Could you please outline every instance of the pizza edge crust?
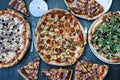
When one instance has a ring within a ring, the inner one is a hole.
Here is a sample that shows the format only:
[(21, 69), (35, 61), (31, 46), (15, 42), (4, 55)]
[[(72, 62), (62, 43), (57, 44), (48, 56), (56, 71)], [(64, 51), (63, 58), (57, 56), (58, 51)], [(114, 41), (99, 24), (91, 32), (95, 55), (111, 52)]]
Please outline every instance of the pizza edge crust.
[[(60, 66), (69, 66), (74, 64), (80, 57), (83, 53), (85, 48), (85, 46), (80, 50), (79, 51), (80, 55), (71, 63), (66, 64), (68, 63), (59, 63), (55, 61), (49, 61), (48, 63), (38, 51), (37, 46), (38, 39), (37, 41), (38, 37), (37, 35), (37, 37), (35, 36), (36, 37), (34, 42), (35, 46), (35, 48), (37, 51), (39, 55), (42, 59), (44, 61), (49, 64)], [(36, 34), (37, 29), (43, 20), (42, 20), (45, 16), (46, 14), (55, 10), (60, 10), (64, 11), (68, 14), (70, 14), (70, 13), (64, 10), (60, 9), (52, 9), (50, 10), (46, 13), (39, 19), (35, 33), (36, 35), (37, 33)], [(80, 28), (84, 36), (84, 45), (86, 45), (86, 38), (84, 30), (81, 24), (79, 23), (81, 22), (78, 22), (80, 26)], [(76, 18), (72, 15), (70, 16), (72, 16), (76, 19), (78, 18)]]
[(91, 18), (86, 15), (82, 15), (76, 14), (69, 8), (69, 5), (66, 0), (64, 0), (65, 3), (68, 9), (74, 16), (85, 19), (92, 20), (96, 19), (103, 15), (104, 14), (104, 10), (101, 14), (100, 12), (99, 15), (97, 15)]
[(109, 12), (105, 14), (95, 21), (93, 23), (90, 28), (88, 32), (88, 42), (90, 47), (93, 51), (95, 56), (99, 58), (101, 60), (108, 63), (116, 63), (120, 62), (120, 61), (114, 60), (110, 60), (102, 56), (96, 51), (94, 46), (93, 46), (91, 42), (91, 38), (96, 29), (97, 28), (98, 28), (101, 23), (103, 23), (102, 17), (103, 18), (108, 15), (112, 15), (112, 13), (119, 13), (120, 15), (120, 11), (115, 11), (117, 12)]
[[(21, 54), (15, 56), (14, 58), (15, 58), (12, 62), (5, 64), (0, 64), (0, 68), (6, 67), (10, 67), (18, 63), (23, 57), (28, 49), (30, 44), (31, 34), (30, 30), (30, 26), (27, 20), (26, 21), (22, 15), (18, 13), (13, 10), (8, 9), (6, 10), (7, 9), (3, 10), (2, 11), (6, 11), (6, 12), (14, 14), (21, 18), (23, 18), (21, 19), (25, 21), (26, 29), (27, 33), (26, 34), (26, 43), (23, 50), (19, 53)], [(1, 11), (0, 12), (1, 14)]]
[(25, 80), (29, 80), (26, 76), (22, 74), (21, 70), (19, 68), (18, 72)]
[(104, 79), (108, 72), (109, 68), (107, 65), (102, 65), (105, 67), (104, 72), (104, 73), (100, 78), (99, 80), (103, 80)]

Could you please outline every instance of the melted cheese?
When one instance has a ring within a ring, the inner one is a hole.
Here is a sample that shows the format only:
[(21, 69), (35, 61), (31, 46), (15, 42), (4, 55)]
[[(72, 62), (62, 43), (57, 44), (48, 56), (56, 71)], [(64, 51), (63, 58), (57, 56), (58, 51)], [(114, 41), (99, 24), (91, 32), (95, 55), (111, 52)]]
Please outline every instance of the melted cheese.
[(24, 49), (24, 43), (23, 45), (24, 40), (23, 39), (22, 34), (25, 30), (24, 24), (21, 20), (16, 17), (14, 17), (8, 14), (3, 14), (1, 15), (0, 16), (0, 34), (1, 34), (0, 38), (1, 44), (3, 48), (1, 49), (0, 50), (0, 61), (2, 61), (6, 63), (13, 59), (15, 57), (18, 52)]

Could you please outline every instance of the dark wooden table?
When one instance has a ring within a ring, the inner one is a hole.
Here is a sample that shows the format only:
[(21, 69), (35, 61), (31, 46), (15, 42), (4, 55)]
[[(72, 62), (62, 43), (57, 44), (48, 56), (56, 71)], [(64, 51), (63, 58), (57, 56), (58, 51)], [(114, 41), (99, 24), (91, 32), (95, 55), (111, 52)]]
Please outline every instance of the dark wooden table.
[[(33, 59), (36, 59), (34, 58), (39, 57), (37, 52), (35, 51), (35, 47), (33, 51), (34, 52), (30, 52), (30, 50), (29, 48), (26, 54), (23, 58), (17, 65), (13, 66), (14, 67), (0, 69), (0, 80), (24, 80), (19, 74), (17, 71), (19, 68), (25, 65)], [(81, 57), (80, 56), (80, 60), (84, 60), (100, 64), (105, 64), (109, 66), (109, 71), (107, 75), (104, 80), (120, 80), (120, 65), (112, 65), (104, 63), (95, 57), (91, 51), (88, 44), (87, 45), (85, 51)], [(62, 9), (67, 10), (67, 8), (63, 0), (48, 0), (47, 2), (49, 9), (59, 8)], [(46, 80), (48, 79), (44, 79), (42, 75), (41, 74), (41, 69), (54, 68), (61, 68), (57, 66), (55, 66), (49, 65), (44, 62), (41, 60), (40, 68), (39, 79), (40, 80)], [(29, 22), (31, 26), (31, 30), (33, 26), (34, 29), (35, 28), (39, 18), (37, 18), (33, 16), (32, 17), (31, 13), (29, 17), (26, 17), (26, 18)], [(111, 7), (109, 11), (116, 11), (120, 10), (120, 0), (113, 0), (112, 6)], [(0, 10), (8, 8), (11, 8), (8, 6), (8, 2), (11, 0), (0, 0)], [(93, 21), (89, 21), (79, 18), (78, 18), (81, 23), (83, 26), (83, 27), (87, 26), (88, 28), (88, 30)], [(73, 69), (74, 71), (75, 67), (75, 63), (74, 65), (67, 67), (61, 67), (63, 68)], [(25, 0), (27, 5), (27, 9), (29, 5), (32, 0)], [(74, 74), (72, 79), (73, 80), (74, 76)]]

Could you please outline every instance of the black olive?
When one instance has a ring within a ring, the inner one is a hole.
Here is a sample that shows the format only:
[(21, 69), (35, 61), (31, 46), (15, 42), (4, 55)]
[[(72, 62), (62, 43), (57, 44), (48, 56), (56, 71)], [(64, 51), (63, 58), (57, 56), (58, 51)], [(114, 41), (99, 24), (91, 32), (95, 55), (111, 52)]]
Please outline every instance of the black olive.
[(1, 37), (1, 41), (2, 40), (5, 38)]
[(4, 20), (1, 21), (4, 22)]
[(6, 30), (9, 31), (9, 29)]
[(14, 25), (13, 28), (16, 28), (16, 25)]
[(3, 32), (0, 33), (3, 35)]
[(4, 58), (3, 54), (2, 57), (3, 58)]
[(13, 34), (13, 32), (9, 32), (11, 33), (8, 35), (12, 36)]
[(18, 32), (21, 30), (17, 29), (17, 33)]
[(5, 37), (6, 36), (9, 34), (5, 33)]
[(97, 53), (98, 52), (101, 50), (97, 49)]
[(8, 26), (8, 23), (4, 24), (7, 26)]
[(16, 53), (19, 51), (15, 50)]
[(5, 47), (2, 48), (5, 49)]
[(3, 26), (5, 26), (5, 23), (3, 23)]
[(11, 39), (14, 40), (14, 38)]
[(20, 38), (17, 39), (20, 40)]
[(19, 41), (15, 41), (15, 43), (19, 44)]
[(16, 49), (19, 50), (20, 50), (20, 48)]
[(14, 28), (11, 29), (14, 30)]
[(3, 28), (0, 29), (3, 30)]

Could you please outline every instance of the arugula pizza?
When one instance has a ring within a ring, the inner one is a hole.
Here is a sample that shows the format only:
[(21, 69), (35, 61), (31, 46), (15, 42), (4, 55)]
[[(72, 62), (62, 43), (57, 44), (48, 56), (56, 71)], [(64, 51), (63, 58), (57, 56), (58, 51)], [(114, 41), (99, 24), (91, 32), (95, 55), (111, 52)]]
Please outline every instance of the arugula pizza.
[(21, 15), (17, 13), (12, 10), (6, 9), (8, 10), (0, 10), (0, 68), (5, 67), (13, 66), (15, 64), (20, 61), (26, 52), (29, 46), (30, 34), (30, 27), (28, 22)]
[(35, 34), (35, 45), (36, 49), (38, 52), (40, 56), (46, 63), (54, 65), (62, 66), (66, 66), (74, 64), (79, 58), (82, 54), (83, 53), (86, 42), (86, 39), (85, 34), (83, 28), (77, 19), (69, 13), (65, 11), (58, 9), (53, 9), (55, 10), (50, 10), (45, 14), (42, 17), (38, 22), (37, 28)]
[(120, 62), (120, 13), (119, 11), (117, 12), (110, 12), (106, 14), (99, 19), (94, 22), (89, 31), (89, 42), (90, 46), (97, 56), (102, 60), (109, 63), (116, 63)]
[(103, 80), (106, 75), (108, 71), (108, 66), (104, 65), (103, 65), (92, 63), (85, 61), (79, 61), (81, 62), (77, 62), (76, 67), (75, 73), (75, 77), (74, 80)]
[(73, 0), (64, 0), (64, 2), (65, 2), (67, 6), (69, 11), (74, 15), (78, 17), (84, 18), (90, 20), (91, 20), (95, 19), (99, 17), (104, 13), (104, 9), (102, 5), (101, 5), (95, 0), (75, 0), (77, 1)]

